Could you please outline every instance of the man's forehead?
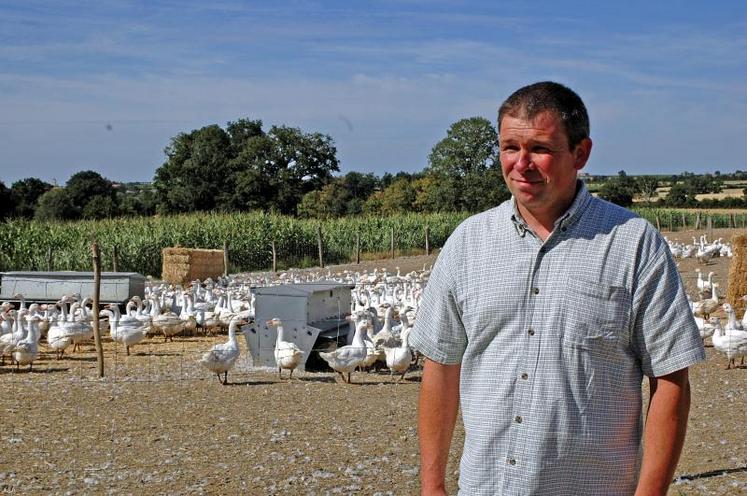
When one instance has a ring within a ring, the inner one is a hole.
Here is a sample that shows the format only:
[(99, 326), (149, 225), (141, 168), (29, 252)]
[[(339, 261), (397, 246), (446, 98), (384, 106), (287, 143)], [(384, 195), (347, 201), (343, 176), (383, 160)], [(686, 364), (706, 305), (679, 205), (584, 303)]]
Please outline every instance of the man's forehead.
[(498, 122), (498, 132), (506, 119), (507, 118), (515, 119), (524, 123), (528, 126), (540, 126), (544, 127), (550, 125), (558, 125), (563, 126), (563, 121), (556, 111), (547, 109), (529, 115), (525, 109), (518, 109), (517, 111), (505, 114), (502, 118), (502, 122)]

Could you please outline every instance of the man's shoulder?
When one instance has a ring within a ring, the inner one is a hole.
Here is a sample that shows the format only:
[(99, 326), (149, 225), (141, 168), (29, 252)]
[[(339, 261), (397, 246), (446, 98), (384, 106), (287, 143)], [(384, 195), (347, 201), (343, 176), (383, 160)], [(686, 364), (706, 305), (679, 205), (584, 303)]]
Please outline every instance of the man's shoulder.
[(509, 199), (497, 206), (473, 215), (461, 222), (454, 232), (461, 235), (474, 234), (481, 232), (485, 232), (485, 229), (498, 227), (502, 224), (502, 220), (507, 220), (510, 216), (511, 205), (510, 200)]
[(622, 229), (626, 230), (639, 235), (655, 235), (657, 232), (649, 222), (636, 213), (628, 209), (603, 199), (592, 196), (590, 203), (590, 209), (594, 214), (593, 216), (596, 222), (610, 226), (615, 225)]

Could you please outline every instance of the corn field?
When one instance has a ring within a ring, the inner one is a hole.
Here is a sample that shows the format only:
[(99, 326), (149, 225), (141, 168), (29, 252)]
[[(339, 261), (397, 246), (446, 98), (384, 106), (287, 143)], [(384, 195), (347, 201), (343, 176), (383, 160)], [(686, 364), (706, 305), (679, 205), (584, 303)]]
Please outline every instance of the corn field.
[(179, 216), (50, 223), (33, 221), (13, 220), (0, 223), (0, 271), (39, 270), (63, 270), (92, 271), (90, 246), (93, 240), (98, 241), (101, 251), (103, 270), (112, 270), (116, 249), (117, 271), (134, 272), (160, 277), (162, 265), (161, 250), (166, 247), (178, 246), (189, 248), (221, 249), (227, 244), (229, 255), (229, 270), (233, 272), (267, 270), (272, 267), (272, 242), (276, 244), (277, 268), (318, 266), (318, 236), (321, 228), (325, 263), (347, 263), (354, 259), (358, 240), (361, 253), (386, 254), (390, 252), (392, 233), (397, 254), (422, 253), (425, 247), (425, 227), (428, 225), (430, 248), (441, 247), (452, 230), (469, 214), (463, 213), (425, 214), (405, 214), (388, 217), (351, 217), (325, 221), (301, 220), (286, 216), (259, 213), (223, 214), (213, 213), (201, 213)]
[(743, 210), (726, 211), (722, 210), (675, 209), (642, 207), (637, 207), (632, 210), (655, 226), (660, 230), (667, 231), (676, 231), (689, 229), (696, 230), (701, 230), (723, 228), (745, 228), (747, 224), (747, 211)]
[[(357, 247), (363, 254), (386, 256), (390, 253), (392, 234), (396, 255), (422, 253), (425, 248), (425, 229), (428, 225), (430, 248), (439, 248), (459, 223), (467, 217), (468, 213), (406, 214), (387, 217), (359, 216), (323, 221), (303, 220), (281, 215), (257, 213), (224, 214), (220, 213), (200, 213), (177, 216), (52, 223), (20, 220), (11, 220), (0, 223), (0, 271), (27, 270), (91, 270), (91, 241), (97, 240), (101, 248), (103, 270), (112, 270), (116, 249), (117, 270), (160, 276), (162, 264), (161, 250), (166, 247), (221, 249), (228, 245), (230, 272), (269, 270), (272, 266), (272, 244), (274, 240), (278, 268), (319, 266), (318, 237), (321, 229), (324, 263), (346, 263), (354, 260)], [(743, 210), (732, 213), (678, 209), (635, 208), (634, 211), (662, 230), (671, 230), (746, 227), (747, 213)]]

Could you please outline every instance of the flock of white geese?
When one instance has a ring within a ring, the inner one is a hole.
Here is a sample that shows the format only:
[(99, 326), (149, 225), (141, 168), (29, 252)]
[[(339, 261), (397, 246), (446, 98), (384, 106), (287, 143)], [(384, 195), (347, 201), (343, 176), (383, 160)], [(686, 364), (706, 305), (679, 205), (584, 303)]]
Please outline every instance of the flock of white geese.
[[(719, 284), (713, 280), (714, 272), (709, 272), (708, 277), (704, 278), (701, 270), (696, 268), (697, 278), (697, 287), (700, 298), (697, 302), (690, 299), (690, 305), (702, 339), (710, 338), (713, 346), (716, 350), (726, 355), (727, 359), (727, 370), (734, 365), (737, 358), (741, 359), (740, 365), (744, 365), (744, 358), (747, 354), (747, 308), (740, 320), (737, 316), (736, 312), (730, 303), (720, 303), (718, 292)], [(719, 318), (711, 315), (722, 309), (726, 316), (725, 323)], [(740, 298), (747, 302), (747, 294)]]
[[(217, 375), (222, 384), (227, 384), (228, 374), (240, 356), (238, 338), (241, 326), (254, 320), (254, 300), (251, 287), (333, 280), (353, 285), (349, 335), (347, 345), (319, 355), (349, 383), (352, 370), (377, 370), (385, 366), (402, 380), (415, 355), (408, 345), (409, 328), (414, 319), (420, 296), (430, 271), (425, 269), (404, 275), (375, 270), (371, 273), (349, 272), (337, 273), (294, 270), (277, 275), (235, 276), (202, 282), (196, 280), (186, 289), (163, 284), (147, 286), (144, 298), (132, 297), (123, 312), (118, 305), (106, 305), (100, 312), (98, 318), (102, 336), (107, 333), (111, 340), (123, 345), (128, 356), (132, 347), (150, 337), (162, 336), (164, 341), (173, 340), (175, 336), (199, 332), (213, 334), (227, 329), (228, 340), (214, 346), (203, 354), (198, 363)], [(12, 298), (19, 301), (19, 309), (9, 302), (0, 304), (0, 365), (6, 365), (6, 356), (17, 371), (24, 365), (30, 371), (43, 352), (61, 359), (71, 346), (73, 354), (82, 343), (92, 343), (94, 318), (91, 298), (83, 298), (78, 294), (65, 296), (54, 304), (42, 305), (35, 303), (28, 305), (23, 295), (17, 294)], [(280, 318), (276, 318), (266, 323), (278, 330), (274, 354), (279, 373), (282, 379), (282, 370), (288, 370), (292, 380), (294, 370), (302, 364), (304, 354), (295, 343), (287, 340)]]
[[(212, 347), (201, 356), (199, 363), (217, 376), (223, 385), (228, 383), (228, 374), (240, 356), (238, 337), (242, 325), (254, 319), (254, 297), (251, 287), (330, 280), (353, 285), (347, 345), (319, 354), (345, 382), (351, 382), (351, 372), (378, 370), (385, 366), (401, 380), (417, 357), (417, 352), (411, 348), (408, 337), (431, 269), (402, 274), (389, 274), (385, 269), (362, 273), (350, 271), (334, 274), (330, 271), (293, 270), (276, 275), (269, 273), (251, 276), (231, 276), (203, 282), (195, 281), (186, 289), (163, 284), (147, 286), (144, 298), (132, 297), (123, 313), (117, 305), (107, 305), (98, 316), (102, 336), (107, 330), (111, 340), (124, 346), (128, 356), (131, 348), (149, 337), (162, 336), (165, 341), (186, 333), (214, 333), (227, 330), (228, 340)], [(81, 298), (80, 294), (68, 295), (51, 305), (29, 304), (20, 293), (12, 298), (20, 302), (18, 310), (9, 302), (0, 303), (0, 365), (6, 365), (6, 356), (18, 371), (24, 365), (30, 370), (41, 353), (40, 342), (46, 346), (46, 352), (60, 359), (71, 346), (73, 353), (82, 344), (92, 341), (94, 317), (91, 298)], [(747, 310), (740, 320), (729, 303), (721, 304), (718, 295), (719, 283), (713, 280), (713, 271), (705, 277), (697, 269), (699, 300), (690, 302), (702, 339), (710, 338), (714, 348), (727, 356), (729, 369), (739, 357), (743, 366), (747, 353)], [(279, 376), (286, 369), (292, 374), (303, 362), (303, 353), (295, 343), (287, 340), (280, 318), (274, 318), (266, 324), (277, 329), (274, 355)], [(731, 256), (731, 247), (720, 240), (710, 243), (703, 235), (690, 246), (669, 242), (674, 257), (695, 257), (705, 262), (716, 256)], [(726, 316), (725, 321), (712, 315), (722, 309)]]

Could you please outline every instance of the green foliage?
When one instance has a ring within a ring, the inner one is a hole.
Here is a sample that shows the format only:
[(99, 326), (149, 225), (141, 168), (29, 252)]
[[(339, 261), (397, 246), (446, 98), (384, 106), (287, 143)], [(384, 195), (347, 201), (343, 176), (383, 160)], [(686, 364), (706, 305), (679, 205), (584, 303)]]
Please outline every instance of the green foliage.
[(154, 183), (159, 201), (159, 212), (166, 213), (216, 210), (243, 211), (255, 209), (294, 214), (304, 194), (319, 189), (330, 181), (332, 172), (340, 169), (331, 137), (318, 133), (304, 133), (300, 129), (274, 125), (267, 134), (261, 130), (261, 121), (242, 120), (229, 122), (225, 131), (216, 125), (207, 126), (187, 134), (183, 133), (173, 138), (166, 150), (167, 160), (156, 172)]
[[(108, 217), (106, 216), (116, 215), (117, 209), (114, 189), (111, 181), (103, 177), (97, 172), (89, 170), (79, 172), (72, 175), (66, 183), (65, 189), (70, 200), (76, 212), (76, 217), (93, 218)], [(97, 213), (97, 208), (105, 208), (106, 213)], [(91, 202), (95, 202), (89, 209), (88, 205)]]
[(12, 214), (15, 208), (15, 204), (11, 189), (7, 188), (4, 183), (0, 180), (0, 219), (4, 219)]
[(438, 142), (433, 148), (428, 158), (431, 171), (451, 177), (459, 177), (474, 173), (480, 174), (498, 163), (497, 131), (489, 120), (481, 117), (473, 117), (460, 120), (451, 125), (445, 138)]
[(658, 219), (662, 230), (668, 230), (671, 225), (674, 230), (678, 230), (683, 229), (683, 218), (686, 228), (691, 229), (695, 226), (697, 218), (700, 217), (700, 228), (705, 229), (707, 225), (707, 220), (710, 216), (713, 228), (727, 228), (732, 227), (732, 217), (737, 226), (744, 226), (747, 222), (747, 213), (741, 212), (732, 214), (698, 209), (675, 208), (635, 207), (630, 209), (645, 219), (656, 227)]
[(658, 198), (657, 189), (659, 185), (659, 182), (656, 176), (645, 175), (643, 176), (639, 176), (636, 178), (638, 189), (643, 195), (646, 202), (650, 204), (653, 198)]
[(623, 171), (619, 171), (618, 176), (614, 177), (603, 184), (599, 191), (599, 197), (624, 207), (628, 207), (632, 205), (634, 196), (638, 191), (638, 185), (636, 181), (633, 177), (629, 176)]
[(78, 212), (65, 188), (56, 187), (45, 193), (39, 197), (38, 204), (35, 213), (34, 218), (41, 221), (60, 220), (70, 220), (78, 217)]
[(21, 217), (30, 219), (34, 217), (39, 197), (51, 189), (52, 185), (37, 178), (30, 177), (14, 182), (11, 187), (11, 190), (15, 207), (13, 215), (17, 217)]
[[(0, 270), (38, 270), (46, 267), (48, 249), (53, 249), (54, 270), (91, 270), (90, 243), (94, 238), (100, 243), (104, 270), (111, 267), (112, 247), (117, 246), (120, 270), (137, 272), (158, 276), (161, 271), (161, 249), (172, 246), (219, 249), (228, 241), (231, 266), (240, 271), (265, 270), (271, 267), (271, 241), (275, 240), (279, 258), (288, 267), (316, 263), (318, 221), (306, 221), (283, 215), (256, 213), (227, 214), (217, 213), (197, 213), (154, 218), (120, 219), (68, 222), (43, 222), (18, 219), (0, 223)], [(424, 226), (429, 225), (431, 247), (441, 247), (452, 230), (468, 215), (463, 213), (420, 215), (410, 213), (387, 217), (357, 216), (326, 221), (321, 223), (327, 263), (347, 262), (352, 260), (356, 234), (360, 232), (362, 252), (387, 252), (389, 248), (389, 229), (394, 227), (397, 250), (423, 249), (424, 245)]]
[(696, 198), (697, 191), (695, 186), (691, 183), (687, 182), (679, 182), (672, 185), (668, 194), (664, 201), (664, 205), (675, 207), (693, 207), (698, 205), (698, 202)]

